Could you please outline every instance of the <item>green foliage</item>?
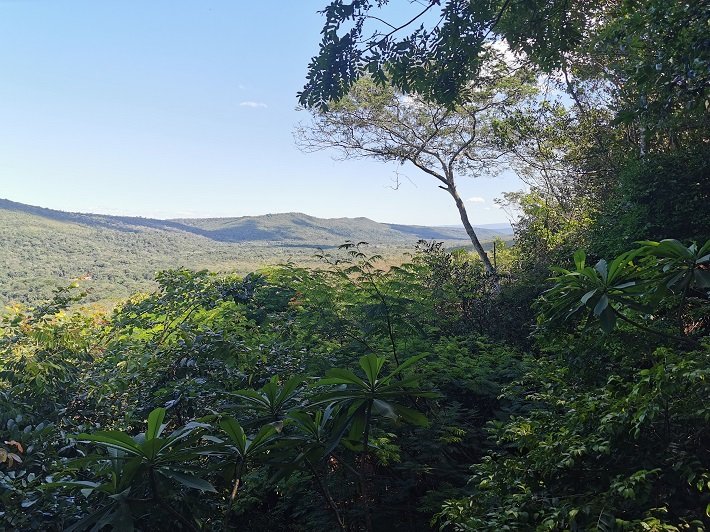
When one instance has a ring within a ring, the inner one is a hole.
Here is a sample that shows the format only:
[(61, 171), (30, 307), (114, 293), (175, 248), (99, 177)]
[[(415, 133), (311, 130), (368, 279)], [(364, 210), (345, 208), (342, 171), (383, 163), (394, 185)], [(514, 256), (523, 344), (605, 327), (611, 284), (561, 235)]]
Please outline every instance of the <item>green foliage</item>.
[[(364, 374), (364, 379), (348, 370), (336, 369), (329, 370), (324, 378), (317, 381), (316, 386), (342, 386), (342, 388), (324, 392), (315, 397), (311, 402), (315, 406), (334, 403), (341, 408), (346, 408), (352, 421), (352, 426), (366, 434), (372, 415), (379, 415), (396, 422), (403, 421), (417, 425), (428, 425), (427, 420), (422, 414), (400, 403), (406, 398), (423, 397), (436, 397), (435, 393), (423, 391), (419, 388), (419, 377), (415, 376), (403, 378), (399, 376), (411, 366), (420, 360), (422, 356), (413, 357), (406, 360), (387, 375), (380, 375), (386, 359), (371, 354), (360, 358), (359, 364)], [(351, 430), (349, 438), (351, 445), (359, 448), (361, 438), (357, 430)], [(361, 440), (366, 449), (369, 441)]]
[[(660, 242), (641, 242), (642, 247), (622, 254), (609, 263), (601, 258), (594, 267), (586, 265), (586, 257), (583, 251), (575, 252), (574, 259), (576, 270), (572, 271), (556, 268), (555, 285), (543, 295), (542, 304), (545, 309), (540, 318), (541, 322), (565, 320), (586, 309), (591, 309), (591, 315), (598, 319), (603, 332), (610, 333), (619, 318), (634, 325), (620, 310), (629, 309), (648, 315), (656, 310), (663, 299), (673, 294), (682, 295), (681, 307), (689, 293), (707, 301), (710, 284), (708, 266), (710, 262), (710, 240), (700, 248), (695, 243), (687, 247), (676, 240), (667, 239)], [(647, 331), (653, 330), (642, 326)]]
[[(16, 302), (33, 305), (52, 297), (55, 287), (77, 281), (88, 294), (84, 301), (109, 308), (141, 291), (151, 291), (156, 288), (155, 273), (162, 270), (185, 268), (196, 270), (207, 268), (215, 272), (235, 272), (244, 275), (270, 264), (293, 262), (305, 266), (314, 266), (320, 263), (314, 256), (321, 247), (334, 248), (347, 238), (367, 238), (388, 259), (396, 259), (419, 238), (435, 238), (462, 245), (469, 240), (462, 228), (433, 228), (375, 223), (365, 218), (324, 220), (298, 213), (274, 214), (255, 217), (179, 220), (164, 220), (70, 213), (34, 207), (0, 199), (0, 262), (4, 265), (0, 275), (0, 304)], [(479, 235), (484, 242), (500, 237), (500, 232), (479, 228)]]
[(704, 397), (708, 395), (708, 349), (680, 354), (668, 348), (653, 352), (654, 366), (634, 373), (629, 380), (613, 374), (601, 387), (584, 388), (575, 383), (574, 377), (553, 363), (537, 364), (524, 380), (508, 390), (509, 398), (529, 402), (532, 413), (490, 425), (490, 432), (496, 443), (496, 450), (473, 469), (471, 499), (448, 501), (440, 515), (442, 524), (448, 522), (457, 530), (516, 530), (523, 529), (566, 530), (617, 529), (626, 530), (659, 529), (664, 526), (702, 530), (710, 473), (706, 444), (709, 413)]
[(401, 21), (383, 21), (382, 16), (371, 15), (389, 2), (366, 0), (357, 0), (347, 3), (332, 1), (322, 12), (325, 19), (319, 51), (309, 64), (307, 84), (299, 95), (301, 105), (326, 109), (332, 102), (341, 99), (362, 75), (370, 75), (379, 83), (389, 83), (406, 93), (420, 94), (432, 101), (447, 104), (461, 101), (470, 84), (485, 76), (487, 61), (493, 51), (490, 43), (494, 38), (505, 39), (514, 51), (524, 53), (540, 66), (549, 70), (564, 64), (565, 58), (583, 39), (600, 10), (596, 4), (583, 0), (565, 3), (530, 0), (523, 2), (494, 1), (483, 3), (451, 2), (427, 2), (414, 5)]
[[(527, 360), (525, 376), (505, 389), (503, 396), (518, 408), (510, 418), (489, 422), (488, 431), (495, 446), (473, 469), (470, 497), (447, 500), (437, 518), (440, 525), (457, 530), (704, 530), (707, 525), (710, 461), (707, 443), (710, 414), (708, 407), (710, 356), (707, 341), (708, 290), (707, 271), (709, 244), (684, 246), (678, 240), (643, 241), (640, 248), (624, 253), (609, 263), (601, 259), (594, 267), (587, 266), (584, 253), (575, 253), (575, 270), (556, 269), (555, 285), (542, 296), (538, 343), (543, 356)], [(584, 327), (570, 334), (549, 322), (566, 321), (584, 312), (591, 323), (599, 323), (606, 333), (603, 337)], [(610, 314), (611, 325), (605, 321), (604, 313)], [(574, 359), (581, 353), (587, 355), (578, 362)], [(615, 318), (622, 318), (615, 329)]]
[[(642, 160), (630, 162), (619, 174), (619, 184), (603, 213), (597, 218), (591, 230), (594, 235), (589, 245), (596, 253), (604, 255), (616, 254), (631, 246), (634, 241), (646, 239), (654, 240), (663, 238), (667, 235), (680, 235), (689, 240), (706, 241), (709, 237), (707, 219), (710, 215), (710, 187), (707, 170), (708, 151), (700, 147), (690, 147), (692, 149), (659, 154), (652, 154)], [(669, 198), (665, 202), (658, 198)]]
[(167, 513), (183, 525), (190, 527), (189, 520), (172, 507), (171, 502), (174, 483), (185, 489), (215, 492), (213, 486), (195, 474), (199, 467), (193, 463), (209, 454), (198, 447), (200, 430), (209, 426), (201, 423), (191, 422), (164, 437), (166, 409), (160, 408), (152, 411), (148, 417), (146, 431), (132, 437), (122, 431), (98, 431), (91, 434), (77, 434), (76, 439), (82, 442), (94, 443), (107, 451), (107, 456), (91, 455), (75, 461), (74, 465), (94, 466), (96, 477), (109, 476), (106, 480), (93, 481), (85, 480), (51, 482), (43, 485), (44, 490), (59, 487), (78, 489), (88, 499), (94, 492), (99, 496), (98, 508), (72, 526), (69, 530), (100, 529), (108, 525), (115, 529), (131, 530), (140, 523), (141, 527), (155, 525), (158, 521), (150, 515), (156, 511)]
[[(279, 267), (242, 278), (181, 270), (159, 273), (155, 293), (136, 295), (107, 315), (62, 310), (70, 301), (62, 291), (54, 303), (31, 310), (19, 309), (8, 315), (0, 338), (7, 353), (52, 353), (55, 365), (68, 364), (60, 379), (30, 379), (8, 361), (1, 395), (3, 422), (10, 428), (2, 456), (16, 455), (0, 464), (4, 519), (17, 529), (87, 529), (109, 525), (130, 528), (227, 529), (243, 522), (279, 530), (287, 516), (295, 529), (367, 527), (381, 518), (394, 523), (403, 507), (424, 500), (427, 514), (412, 513), (411, 521), (423, 527), (446, 495), (461, 495), (470, 457), (480, 454), (483, 443), (481, 427), (502, 408), (496, 399), (502, 385), (520, 374), (515, 351), (470, 336), (465, 327), (452, 326), (442, 338), (436, 307), (445, 309), (451, 324), (466, 322), (458, 301), (469, 291), (466, 272), (481, 268), (460, 253), (460, 270), (453, 264), (421, 261), (384, 270), (378, 257), (364, 254), (364, 245), (347, 244), (339, 257), (322, 254), (326, 268)], [(452, 393), (448, 398), (432, 391), (428, 383)], [(147, 417), (147, 429), (138, 435), (138, 427)], [(32, 419), (34, 415), (46, 416), (47, 422)], [(52, 404), (41, 393), (52, 393)]]
[[(66, 308), (75, 298), (61, 290), (53, 302), (31, 309), (15, 308), (5, 316), (0, 341), (3, 350), (0, 425), (4, 431), (0, 449), (0, 516), (11, 530), (108, 529), (228, 530), (243, 525), (259, 530), (428, 530), (434, 525), (463, 530), (577, 529), (700, 528), (709, 491), (708, 412), (707, 280), (708, 247), (664, 240), (640, 242), (640, 247), (592, 267), (579, 252), (573, 269), (560, 269), (540, 303), (542, 312), (534, 346), (526, 338), (530, 323), (530, 280), (517, 269), (515, 250), (498, 249), (500, 279), (492, 280), (469, 254), (422, 242), (411, 263), (385, 269), (379, 257), (365, 254), (365, 244), (345, 244), (337, 255), (322, 253), (323, 268), (277, 267), (243, 278), (177, 269), (159, 274), (155, 293), (136, 295), (108, 315)], [(607, 308), (617, 316), (617, 325), (602, 336), (595, 328)]]

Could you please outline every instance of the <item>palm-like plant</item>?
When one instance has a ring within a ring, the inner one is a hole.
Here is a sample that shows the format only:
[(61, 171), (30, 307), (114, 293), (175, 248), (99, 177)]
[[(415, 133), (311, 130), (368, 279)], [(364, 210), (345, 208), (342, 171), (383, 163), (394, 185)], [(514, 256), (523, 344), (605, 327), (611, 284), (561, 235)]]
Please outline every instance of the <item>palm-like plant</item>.
[(656, 257), (658, 261), (658, 275), (663, 282), (665, 287), (675, 292), (685, 292), (689, 289), (695, 288), (701, 290), (710, 288), (710, 240), (700, 247), (696, 243), (686, 246), (674, 239), (666, 239), (659, 242), (649, 241), (638, 242), (643, 246), (642, 251), (645, 255)]
[(667, 239), (659, 242), (644, 241), (639, 248), (622, 254), (609, 263), (602, 258), (593, 267), (586, 264), (586, 254), (580, 250), (574, 254), (575, 270), (553, 268), (556, 275), (552, 279), (556, 284), (544, 293), (541, 299), (542, 312), (539, 318), (543, 321), (562, 321), (588, 310), (591, 316), (598, 319), (601, 329), (606, 333), (612, 332), (618, 318), (647, 332), (669, 336), (665, 333), (649, 328), (630, 319), (622, 310), (630, 309), (649, 314), (656, 309), (663, 298), (671, 294), (679, 294), (684, 298), (689, 290), (703, 291), (710, 288), (710, 240), (699, 248), (695, 243), (687, 247), (676, 240)]
[(265, 422), (277, 423), (284, 418), (288, 410), (293, 404), (299, 393), (299, 386), (303, 382), (303, 378), (299, 377), (293, 377), (288, 380), (281, 386), (278, 385), (279, 377), (274, 375), (259, 391), (249, 389), (239, 390), (233, 393), (237, 396), (251, 407), (260, 417), (254, 422), (258, 424)]
[(215, 492), (214, 486), (194, 474), (197, 469), (194, 462), (210, 454), (209, 450), (200, 447), (201, 430), (210, 426), (197, 422), (191, 422), (167, 435), (163, 435), (166, 425), (164, 421), (166, 412), (165, 408), (158, 408), (149, 413), (146, 431), (135, 436), (119, 431), (100, 431), (90, 434), (77, 434), (76, 439), (83, 442), (94, 443), (107, 450), (107, 455), (93, 455), (77, 462), (99, 465), (109, 461), (109, 479), (102, 482), (80, 481), (57, 482), (46, 484), (44, 488), (59, 487), (79, 488), (86, 495), (96, 492), (107, 495), (107, 503), (73, 526), (70, 530), (80, 530), (93, 525), (93, 529), (98, 530), (109, 524), (121, 530), (133, 530), (134, 517), (131, 508), (141, 504), (153, 504), (165, 509), (187, 529), (195, 529), (192, 523), (170, 505), (165, 498), (163, 492), (166, 482), (175, 482), (186, 488)]
[[(278, 434), (276, 428), (271, 425), (264, 425), (253, 438), (248, 438), (242, 426), (232, 417), (221, 420), (220, 427), (228, 437), (227, 450), (228, 455), (233, 459), (234, 481), (224, 519), (225, 529), (228, 524), (234, 501), (237, 495), (249, 462), (261, 454), (267, 451), (277, 438)], [(224, 443), (216, 438), (211, 438), (218, 443)]]
[(614, 328), (618, 315), (617, 306), (630, 306), (643, 311), (635, 297), (643, 294), (647, 291), (634, 260), (641, 250), (636, 250), (622, 254), (610, 263), (603, 259), (599, 260), (593, 267), (586, 264), (586, 254), (580, 250), (574, 254), (575, 271), (561, 268), (553, 268), (555, 285), (543, 294), (542, 299), (547, 308), (544, 318), (551, 321), (565, 320), (585, 309), (589, 309), (594, 317), (598, 318), (602, 330), (609, 332)]
[(433, 392), (419, 389), (419, 376), (403, 376), (403, 373), (421, 359), (424, 355), (412, 357), (402, 363), (386, 376), (381, 374), (386, 361), (385, 357), (370, 354), (360, 358), (359, 365), (363, 372), (361, 377), (346, 369), (332, 369), (327, 372), (325, 377), (314, 384), (315, 387), (336, 387), (315, 396), (311, 402), (311, 406), (328, 405), (335, 405), (345, 417), (345, 421), (350, 427), (349, 436), (342, 441), (352, 449), (360, 452), (360, 472), (361, 492), (368, 531), (372, 529), (369, 501), (370, 485), (369, 464), (369, 441), (373, 416), (380, 416), (396, 422), (403, 421), (421, 426), (428, 426), (428, 420), (421, 412), (403, 405), (402, 401), (417, 398), (432, 398), (438, 395)]
[[(279, 442), (280, 449), (296, 449), (296, 456), (290, 460), (278, 464), (279, 468), (276, 478), (286, 477), (294, 471), (300, 468), (309, 471), (313, 476), (318, 488), (336, 519), (340, 528), (346, 530), (345, 519), (332, 496), (325, 479), (328, 473), (323, 471), (323, 466), (333, 454), (334, 450), (340, 442), (347, 427), (346, 418), (337, 415), (338, 411), (335, 404), (331, 403), (324, 409), (311, 413), (299, 410), (290, 411), (285, 422), (292, 429), (290, 434), (281, 438)], [(343, 463), (346, 467), (351, 468), (348, 464)], [(352, 469), (358, 477), (359, 473)]]

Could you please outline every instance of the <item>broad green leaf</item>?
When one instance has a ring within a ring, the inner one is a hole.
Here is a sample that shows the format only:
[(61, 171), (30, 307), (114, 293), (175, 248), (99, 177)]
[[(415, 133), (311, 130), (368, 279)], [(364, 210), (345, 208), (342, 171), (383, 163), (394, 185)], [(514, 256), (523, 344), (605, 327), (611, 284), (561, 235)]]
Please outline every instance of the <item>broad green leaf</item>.
[(694, 281), (697, 287), (703, 289), (710, 288), (710, 270), (701, 270), (697, 269), (693, 272), (694, 276)]
[(376, 399), (373, 401), (372, 408), (373, 412), (383, 417), (391, 419), (393, 421), (398, 421), (398, 416), (393, 406), (389, 403), (380, 399)]
[(155, 438), (159, 437), (165, 427), (163, 424), (166, 412), (166, 408), (156, 408), (148, 415), (148, 426), (145, 435), (147, 440), (149, 441)]
[(150, 460), (154, 460), (158, 455), (167, 442), (166, 440), (159, 438), (154, 438), (145, 441), (141, 446), (144, 456)]
[(81, 441), (98, 443), (110, 447), (122, 450), (131, 454), (136, 454), (143, 455), (143, 451), (135, 441), (128, 435), (119, 431), (98, 431), (92, 434), (87, 434), (83, 433), (75, 436), (77, 440)]
[(420, 354), (409, 358), (404, 361), (396, 368), (385, 378), (384, 377), (383, 382), (391, 380), (395, 376), (409, 368), (424, 358), (428, 356), (427, 354)]
[(597, 292), (598, 289), (594, 288), (596, 289), (591, 290), (585, 294), (580, 298), (581, 303), (585, 305), (586, 305), (590, 298), (594, 296)]
[(320, 380), (314, 384), (315, 386), (328, 385), (353, 384), (363, 389), (368, 387), (366, 383), (360, 378), (350, 371), (348, 370), (338, 368), (334, 368), (326, 371), (326, 378)]
[(607, 294), (602, 294), (594, 308), (593, 312), (595, 316), (600, 316), (607, 308), (609, 304), (609, 300)]
[(166, 477), (174, 480), (186, 487), (196, 489), (203, 491), (216, 493), (216, 489), (207, 481), (196, 476), (166, 468), (161, 468), (159, 471), (160, 474)]
[(39, 486), (39, 489), (49, 489), (57, 487), (74, 488), (87, 489), (85, 488), (93, 489), (98, 488), (101, 484), (96, 482), (86, 481), (56, 481), (54, 482), (44, 483)]
[(386, 359), (373, 354), (369, 354), (360, 358), (359, 364), (367, 377), (370, 384), (374, 384), (377, 379)]
[(692, 258), (692, 254), (689, 249), (685, 247), (682, 243), (674, 239), (665, 239), (660, 241), (657, 251), (664, 255), (664, 256), (682, 258)]
[(277, 432), (276, 428), (271, 425), (264, 425), (258, 432), (247, 446), (247, 451), (255, 452), (259, 452), (261, 447), (269, 443), (271, 437), (278, 433)]
[(582, 250), (578, 250), (574, 253), (573, 257), (575, 265), (577, 269), (578, 270), (582, 270), (585, 266), (586, 255), (584, 251)]
[(607, 306), (603, 312), (599, 316), (601, 329), (607, 334), (611, 333), (615, 326), (616, 320), (616, 316), (614, 312), (610, 306)]
[(429, 421), (426, 416), (422, 413), (414, 409), (400, 405), (396, 405), (395, 410), (397, 414), (401, 417), (403, 421), (418, 426), (424, 427), (429, 426)]
[(224, 432), (228, 435), (232, 443), (236, 445), (239, 452), (243, 457), (246, 453), (246, 447), (247, 441), (246, 436), (241, 426), (235, 419), (230, 417), (224, 419), (220, 422), (220, 426)]
[(600, 259), (594, 267), (594, 268), (600, 275), (603, 280), (606, 281), (608, 276), (608, 272), (607, 263), (604, 259)]

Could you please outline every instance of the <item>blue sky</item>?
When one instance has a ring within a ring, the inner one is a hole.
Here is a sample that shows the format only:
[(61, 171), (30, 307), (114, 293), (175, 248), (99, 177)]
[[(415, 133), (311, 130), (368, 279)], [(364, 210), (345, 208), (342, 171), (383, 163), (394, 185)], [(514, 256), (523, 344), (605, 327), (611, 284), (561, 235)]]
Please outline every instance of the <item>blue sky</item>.
[[(0, 0), (0, 198), (63, 210), (153, 217), (234, 216), (297, 211), (321, 217), (362, 216), (384, 222), (436, 225), (459, 224), (459, 217), (451, 199), (431, 178), (410, 167), (363, 161), (334, 161), (329, 153), (303, 154), (293, 145), (293, 126), (308, 116), (296, 110), (296, 94), (304, 83), (307, 63), (317, 49), (322, 20), (317, 13), (327, 0), (138, 1)], [(460, 194), (467, 199), (471, 220), (478, 224), (506, 221), (505, 215), (491, 201), (503, 191), (521, 189), (521, 183), (511, 173), (498, 178), (461, 179)], [(399, 172), (401, 186), (394, 191), (395, 172)]]

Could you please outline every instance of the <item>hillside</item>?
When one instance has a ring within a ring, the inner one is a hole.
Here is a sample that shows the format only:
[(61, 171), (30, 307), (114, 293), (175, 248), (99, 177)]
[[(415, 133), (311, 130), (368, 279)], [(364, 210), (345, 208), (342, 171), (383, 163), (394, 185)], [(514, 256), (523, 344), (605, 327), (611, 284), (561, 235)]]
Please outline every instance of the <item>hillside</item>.
[[(377, 223), (366, 218), (321, 219), (298, 213), (272, 214), (254, 217), (168, 220), (63, 212), (0, 199), (0, 303), (5, 304), (11, 301), (31, 302), (49, 296), (54, 288), (84, 276), (83, 286), (91, 291), (90, 300), (126, 297), (135, 291), (151, 288), (154, 274), (157, 270), (181, 267), (245, 273), (267, 265), (289, 260), (312, 265), (317, 249), (335, 247), (347, 240), (366, 241), (380, 254), (393, 256), (412, 249), (418, 239), (442, 240), (453, 246), (464, 246), (468, 243), (463, 229), (447, 227), (437, 228)], [(484, 242), (508, 237), (501, 231), (481, 229), (479, 235)]]

